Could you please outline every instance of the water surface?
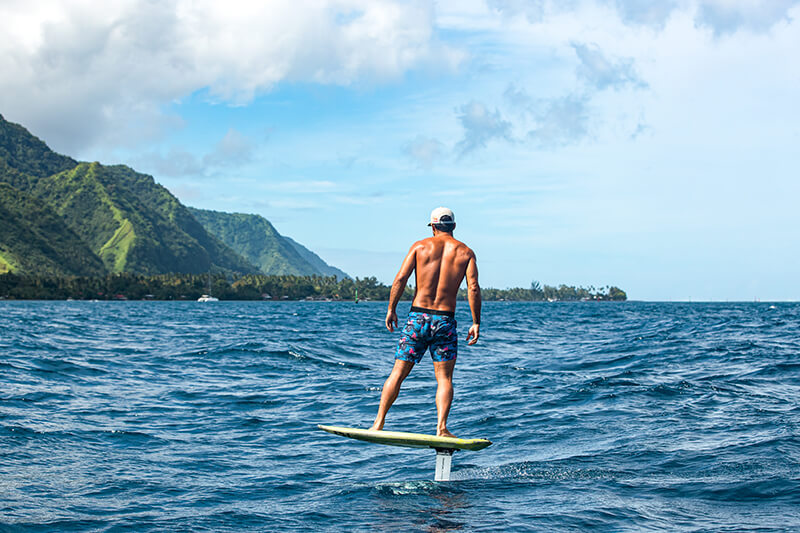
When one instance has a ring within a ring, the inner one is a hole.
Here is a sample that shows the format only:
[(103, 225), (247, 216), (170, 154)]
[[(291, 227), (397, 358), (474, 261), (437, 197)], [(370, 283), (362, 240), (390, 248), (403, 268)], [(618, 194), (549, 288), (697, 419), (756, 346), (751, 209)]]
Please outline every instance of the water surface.
[[(461, 343), (450, 429), (461, 437), (489, 437), (496, 444), (481, 452), (458, 452), (453, 459), (453, 482), (433, 483), (434, 451), (377, 446), (316, 431), (316, 423), (366, 427), (372, 422), (397, 337), (383, 328), (385, 304), (328, 302), (0, 302), (0, 530), (195, 531), (287, 530), (410, 531), (743, 530), (780, 531), (800, 528), (800, 304), (554, 303), (485, 303), (480, 344), (472, 348)], [(429, 433), (435, 431), (434, 380), (429, 357), (412, 372), (387, 420), (387, 429)], [(469, 324), (468, 308), (462, 303), (457, 314), (462, 341)]]

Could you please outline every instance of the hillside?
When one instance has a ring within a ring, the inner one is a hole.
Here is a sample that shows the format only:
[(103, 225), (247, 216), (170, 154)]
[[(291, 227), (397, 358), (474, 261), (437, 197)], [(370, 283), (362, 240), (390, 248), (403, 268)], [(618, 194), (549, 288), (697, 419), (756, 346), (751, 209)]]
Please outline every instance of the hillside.
[(0, 114), (0, 161), (4, 163), (3, 167), (9, 167), (34, 178), (38, 178), (54, 174), (72, 168), (77, 165), (77, 161), (69, 157), (55, 153), (42, 141), (33, 135), (21, 125), (6, 121)]
[(5, 183), (0, 183), (0, 227), (2, 231), (0, 238), (0, 272), (16, 271), (33, 272), (49, 275), (105, 275), (105, 268), (99, 257), (93, 253), (80, 237), (68, 228), (60, 217), (43, 202)]
[(80, 163), (75, 168), (39, 180), (33, 190), (34, 194), (53, 205), (72, 230), (82, 237), (103, 261), (109, 271), (149, 274), (172, 272), (198, 273), (212, 270), (255, 272), (255, 268), (203, 229), (182, 204), (166, 189), (156, 183), (151, 176), (138, 173), (126, 166), (105, 166), (98, 163)]
[(190, 208), (190, 212), (207, 230), (259, 268), (264, 273), (270, 275), (322, 275), (326, 276), (335, 275), (341, 279), (348, 277), (344, 272), (328, 265), (315, 254), (294, 241), (279, 234), (268, 220), (258, 215), (237, 213), (228, 213)]
[[(63, 243), (73, 243), (75, 235), (104, 265), (101, 271), (153, 274), (172, 272), (200, 273), (210, 270), (249, 273), (256, 273), (258, 269), (210, 234), (168, 190), (147, 176), (125, 166), (105, 166), (98, 163), (81, 163), (52, 151), (40, 140), (19, 125), (8, 122), (0, 116), (0, 181), (8, 185), (0, 191), (4, 205), (24, 198), (16, 211), (8, 211), (0, 229), (0, 246), (8, 266), (20, 272), (45, 273), (52, 271), (52, 263), (41, 258), (61, 259), (71, 266), (64, 271), (93, 275), (98, 272), (95, 266), (74, 270), (79, 263), (61, 257)], [(42, 233), (28, 224), (43, 213), (51, 213), (55, 218), (48, 219), (49, 233)]]
[(335, 276), (340, 280), (350, 277), (345, 272), (328, 264), (315, 253), (295, 241), (289, 237), (283, 236), (295, 249), (299, 255), (319, 271), (322, 275), (329, 276)]

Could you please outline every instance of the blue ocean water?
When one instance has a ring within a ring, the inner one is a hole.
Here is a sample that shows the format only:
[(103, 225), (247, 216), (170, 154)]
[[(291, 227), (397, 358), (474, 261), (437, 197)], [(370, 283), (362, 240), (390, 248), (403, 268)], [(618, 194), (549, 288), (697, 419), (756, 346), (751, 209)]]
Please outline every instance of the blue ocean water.
[[(397, 337), (383, 328), (385, 303), (305, 302), (0, 302), (0, 531), (57, 531), (244, 531), (587, 531), (781, 531), (800, 530), (800, 304), (734, 303), (485, 303), (481, 339), (475, 347), (461, 346), (449, 429), (461, 437), (489, 437), (495, 444), (482, 452), (458, 452), (453, 459), (453, 482), (433, 483), (434, 452), (356, 442), (316, 430), (317, 423), (366, 427), (372, 422)], [(434, 379), (429, 357), (412, 372), (387, 420), (387, 429), (430, 433), (435, 430)], [(462, 340), (469, 324), (468, 308), (462, 304), (457, 314)]]

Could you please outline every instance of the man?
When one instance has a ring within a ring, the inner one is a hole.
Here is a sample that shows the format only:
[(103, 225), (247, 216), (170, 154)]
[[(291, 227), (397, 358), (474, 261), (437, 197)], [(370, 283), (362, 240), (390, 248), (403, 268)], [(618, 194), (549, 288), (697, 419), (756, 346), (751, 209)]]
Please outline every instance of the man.
[(430, 220), (433, 236), (413, 244), (392, 284), (388, 309), (385, 321), (387, 329), (392, 333), (397, 326), (396, 307), (412, 272), (416, 272), (416, 289), (410, 312), (396, 351), (394, 366), (383, 387), (378, 413), (370, 430), (382, 430), (386, 414), (397, 397), (402, 383), (412, 369), (422, 358), (426, 350), (430, 350), (437, 382), (436, 404), (438, 416), (437, 436), (455, 437), (448, 430), (446, 425), (453, 396), (452, 377), (457, 355), (457, 334), (454, 316), (457, 294), (462, 281), (466, 276), (468, 289), (468, 298), (473, 322), (466, 339), (470, 346), (478, 342), (481, 307), (481, 298), (475, 254), (468, 246), (452, 237), (456, 226), (453, 212), (449, 208), (440, 207), (433, 210)]

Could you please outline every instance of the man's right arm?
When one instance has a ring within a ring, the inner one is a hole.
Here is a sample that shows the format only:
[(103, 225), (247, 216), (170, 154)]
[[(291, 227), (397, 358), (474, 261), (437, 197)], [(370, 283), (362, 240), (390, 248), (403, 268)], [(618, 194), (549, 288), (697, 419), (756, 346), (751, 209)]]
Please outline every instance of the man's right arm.
[(398, 322), (396, 314), (396, 308), (401, 297), (404, 292), (408, 280), (416, 265), (416, 257), (417, 243), (415, 243), (409, 251), (402, 265), (393, 282), (390, 294), (388, 308), (385, 323), (388, 330), (392, 333)]
[(476, 344), (480, 335), (479, 330), (481, 318), (481, 293), (478, 281), (478, 272), (475, 255), (473, 253), (468, 263), (466, 271), (466, 277), (468, 292), (468, 300), (472, 316), (473, 323), (468, 332), (467, 340), (469, 345)]

